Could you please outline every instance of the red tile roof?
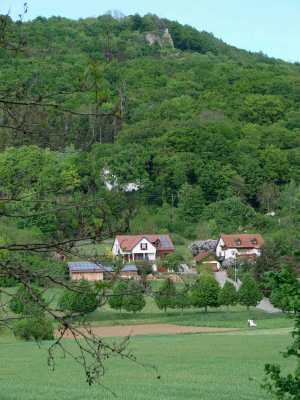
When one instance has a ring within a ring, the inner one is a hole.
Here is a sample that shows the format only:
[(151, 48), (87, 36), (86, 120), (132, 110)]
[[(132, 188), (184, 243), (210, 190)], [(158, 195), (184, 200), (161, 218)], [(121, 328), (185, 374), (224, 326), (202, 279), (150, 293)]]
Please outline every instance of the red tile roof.
[(117, 235), (116, 238), (118, 241), (123, 251), (131, 251), (143, 238), (147, 239), (150, 243), (154, 244), (155, 242), (159, 241), (160, 245), (159, 247), (159, 251), (174, 251), (175, 249), (171, 239), (169, 235), (150, 235), (147, 234), (143, 235)]
[(197, 262), (202, 262), (203, 259), (207, 257), (209, 257), (210, 253), (207, 251), (203, 251), (205, 252), (201, 252), (194, 257), (194, 260)]
[(263, 237), (259, 234), (234, 234), (232, 235), (221, 235), (221, 238), (224, 242), (225, 247), (230, 248), (260, 248), (264, 245), (264, 241)]

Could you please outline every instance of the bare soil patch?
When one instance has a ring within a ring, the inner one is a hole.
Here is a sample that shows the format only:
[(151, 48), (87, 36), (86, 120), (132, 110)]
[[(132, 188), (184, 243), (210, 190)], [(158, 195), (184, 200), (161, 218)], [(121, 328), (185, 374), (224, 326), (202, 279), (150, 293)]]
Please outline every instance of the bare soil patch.
[[(144, 324), (140, 325), (105, 326), (93, 327), (91, 329), (93, 334), (100, 337), (122, 337), (143, 335), (160, 334), (172, 334), (195, 333), (214, 333), (231, 332), (239, 330), (238, 328), (228, 328), (206, 327), (182, 326), (177, 325), (165, 324)], [(73, 337), (68, 332), (64, 337)]]

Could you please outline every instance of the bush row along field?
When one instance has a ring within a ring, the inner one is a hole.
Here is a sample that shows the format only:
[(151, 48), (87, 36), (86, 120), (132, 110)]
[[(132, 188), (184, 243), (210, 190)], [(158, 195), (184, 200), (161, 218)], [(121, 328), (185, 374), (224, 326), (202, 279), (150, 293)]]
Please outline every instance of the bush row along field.
[[(253, 319), (257, 321), (259, 329), (270, 328), (284, 328), (293, 326), (293, 320), (286, 315), (281, 313), (277, 314), (269, 314), (253, 307), (251, 307), (248, 311), (246, 307), (240, 305), (227, 307), (209, 308), (206, 314), (202, 308), (183, 309), (183, 311), (176, 309), (168, 309), (167, 312), (159, 310), (152, 296), (145, 296), (146, 303), (145, 307), (141, 312), (135, 313), (131, 313), (124, 311), (113, 310), (107, 303), (104, 306), (89, 314), (85, 317), (92, 325), (101, 326), (130, 325), (156, 323), (166, 323), (191, 326), (238, 328), (247, 328), (247, 319)], [(52, 288), (47, 291), (45, 297), (46, 301), (50, 301), (55, 307), (57, 299), (60, 297), (62, 290), (57, 288)], [(10, 288), (9, 291), (14, 292), (16, 288)], [(159, 283), (155, 281), (155, 286)]]
[[(251, 307), (248, 311), (246, 307), (240, 305), (227, 307), (209, 308), (206, 314), (202, 308), (183, 309), (183, 311), (176, 309), (168, 309), (166, 313), (158, 308), (153, 297), (145, 296), (146, 303), (145, 308), (140, 312), (134, 314), (124, 311), (113, 310), (107, 303), (104, 306), (89, 314), (85, 317), (92, 325), (103, 326), (126, 325), (131, 325), (148, 323), (166, 323), (191, 326), (238, 328), (247, 328), (247, 320), (252, 319), (256, 320), (258, 324), (258, 328), (278, 328), (293, 327), (293, 320), (281, 313), (277, 314), (268, 314), (258, 309)], [(58, 298), (60, 297), (62, 290), (57, 288), (52, 288), (47, 291), (45, 297), (46, 301), (50, 301), (55, 306)], [(9, 291), (14, 292), (16, 288), (10, 288)], [(155, 281), (155, 286), (159, 283)]]
[(158, 309), (153, 298), (146, 297), (146, 305), (142, 312), (134, 314), (126, 312), (113, 310), (107, 305), (98, 309), (87, 317), (90, 322), (94, 325), (119, 325), (151, 323), (168, 323), (181, 325), (238, 328), (247, 328), (247, 319), (252, 319), (256, 320), (258, 324), (258, 328), (277, 328), (290, 327), (293, 325), (293, 321), (285, 315), (281, 314), (268, 314), (255, 308), (248, 310), (244, 306), (225, 307), (221, 307), (217, 309), (212, 308), (206, 313), (201, 309), (184, 309), (182, 313), (180, 310), (169, 310), (165, 312)]
[[(105, 386), (115, 393), (121, 400), (168, 400), (185, 399), (251, 400), (268, 400), (269, 396), (260, 386), (263, 381), (265, 362), (281, 363), (285, 370), (292, 367), (290, 360), (282, 359), (281, 353), (291, 340), (287, 329), (275, 329), (265, 330), (246, 331), (228, 334), (191, 334), (168, 336), (161, 335), (135, 337), (131, 339), (130, 348), (137, 356), (138, 360), (149, 366), (145, 368), (132, 363), (115, 359), (108, 362), (107, 373), (103, 382)], [(98, 385), (90, 387), (85, 383), (82, 371), (71, 359), (58, 358), (56, 371), (51, 372), (47, 365), (46, 341), (40, 349), (35, 343), (17, 341), (8, 336), (0, 336), (0, 386), (1, 400), (80, 400), (113, 399), (114, 397), (109, 391)], [(67, 346), (74, 347), (74, 343), (68, 340)], [(158, 371), (154, 370), (151, 365), (157, 366)]]

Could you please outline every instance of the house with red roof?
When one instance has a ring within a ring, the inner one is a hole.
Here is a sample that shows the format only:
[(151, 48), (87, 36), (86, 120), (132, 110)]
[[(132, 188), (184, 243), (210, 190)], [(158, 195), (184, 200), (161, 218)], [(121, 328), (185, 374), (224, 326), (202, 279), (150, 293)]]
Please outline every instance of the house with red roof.
[(227, 260), (231, 259), (235, 260), (242, 259), (255, 259), (261, 255), (262, 248), (264, 244), (264, 238), (259, 234), (231, 234), (229, 235), (221, 235), (216, 248), (216, 256), (221, 260)]
[(150, 235), (146, 234), (144, 235), (117, 235), (112, 248), (112, 252), (114, 256), (118, 256), (122, 257), (126, 261), (137, 261), (139, 260), (154, 261), (158, 258), (164, 258), (166, 254), (173, 253), (175, 249), (171, 239), (169, 235)]

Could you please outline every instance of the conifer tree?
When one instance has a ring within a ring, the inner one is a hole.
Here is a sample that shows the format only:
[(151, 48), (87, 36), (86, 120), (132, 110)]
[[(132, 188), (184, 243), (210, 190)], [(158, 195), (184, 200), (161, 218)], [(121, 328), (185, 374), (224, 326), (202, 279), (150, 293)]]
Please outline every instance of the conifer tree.
[(137, 282), (133, 280), (132, 280), (128, 282), (127, 292), (124, 298), (124, 302), (123, 305), (125, 310), (129, 312), (134, 312), (134, 313), (142, 310), (145, 306), (145, 300), (142, 286)]
[(113, 288), (112, 293), (112, 295), (108, 298), (108, 302), (111, 308), (119, 310), (121, 312), (122, 309), (124, 305), (125, 296), (128, 289), (128, 283), (122, 280), (118, 281), (117, 281)]

